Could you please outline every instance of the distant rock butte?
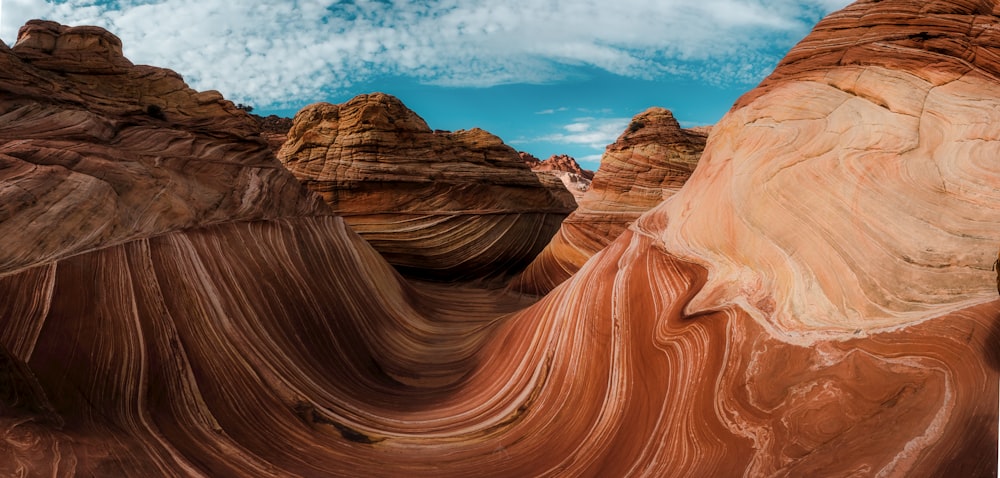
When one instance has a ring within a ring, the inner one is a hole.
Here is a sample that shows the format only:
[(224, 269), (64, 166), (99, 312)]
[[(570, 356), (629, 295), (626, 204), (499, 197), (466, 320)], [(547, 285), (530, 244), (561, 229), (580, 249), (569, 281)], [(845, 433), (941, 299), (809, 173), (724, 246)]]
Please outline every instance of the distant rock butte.
[(706, 142), (707, 132), (681, 128), (671, 112), (663, 108), (653, 107), (635, 116), (628, 127), (612, 145), (608, 146), (588, 191), (580, 198), (578, 209), (566, 219), (552, 241), (512, 285), (515, 289), (543, 295), (570, 277), (592, 256), (612, 242), (638, 217), (677, 192), (694, 170)]
[(391, 263), (408, 275), (438, 280), (463, 280), (503, 276), (523, 269), (546, 244), (565, 217), (576, 208), (573, 198), (557, 178), (532, 173), (515, 151), (497, 137), (478, 128), (453, 132), (432, 131), (422, 119), (393, 96), (379, 93), (358, 96), (342, 105), (319, 103), (300, 110), (278, 157), (307, 187), (320, 194), (335, 211)]
[(287, 134), (294, 121), (290, 118), (280, 117), (276, 115), (271, 115), (264, 117), (252, 114), (250, 116), (258, 123), (261, 137), (267, 141), (268, 145), (276, 155), (287, 139)]
[(566, 188), (578, 203), (589, 188), (594, 175), (593, 171), (585, 170), (581, 168), (574, 158), (567, 155), (553, 155), (549, 159), (542, 161), (527, 152), (518, 152), (521, 158), (536, 174), (546, 174), (554, 176), (561, 180)]

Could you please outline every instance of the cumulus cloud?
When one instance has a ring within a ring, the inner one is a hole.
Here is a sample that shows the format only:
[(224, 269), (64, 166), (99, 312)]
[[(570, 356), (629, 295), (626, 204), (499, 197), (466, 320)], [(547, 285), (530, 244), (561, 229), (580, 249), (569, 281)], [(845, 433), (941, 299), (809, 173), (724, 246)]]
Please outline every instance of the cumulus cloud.
[(48, 6), (45, 0), (0, 0), (0, 38), (9, 45), (15, 42), (18, 30), (27, 20), (38, 17), (40, 13), (47, 11)]
[(613, 118), (605, 118), (585, 117), (575, 119), (570, 123), (563, 126), (561, 131), (534, 139), (533, 141), (570, 145), (585, 146), (592, 149), (603, 150), (608, 144), (613, 143), (624, 130), (632, 118), (617, 117)]
[(454, 86), (489, 86), (512, 83), (544, 83), (562, 80), (574, 66), (597, 68), (625, 76), (649, 79), (673, 74), (719, 84), (753, 84), (763, 77), (784, 52), (772, 49), (775, 43), (786, 49), (822, 15), (850, 2), (846, 0), (615, 0), (511, 0), (503, 2), (484, 0), (296, 0), (281, 2), (259, 0), (120, 0), (112, 2), (91, 0), (6, 0), (1, 36), (9, 43), (14, 29), (29, 17), (43, 17), (69, 24), (94, 24), (107, 28), (122, 38), (127, 55), (135, 62), (168, 67), (180, 72), (196, 89), (219, 89), (228, 97), (266, 107), (317, 100), (352, 84), (385, 75), (409, 76), (425, 83)]

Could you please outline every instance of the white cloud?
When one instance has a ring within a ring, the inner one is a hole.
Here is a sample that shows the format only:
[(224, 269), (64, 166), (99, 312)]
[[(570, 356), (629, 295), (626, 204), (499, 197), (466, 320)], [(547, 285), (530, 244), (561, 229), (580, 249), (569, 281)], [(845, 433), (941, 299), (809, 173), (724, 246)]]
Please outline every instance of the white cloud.
[(45, 3), (41, 0), (5, 0), (0, 34), (9, 44), (15, 27), (30, 17), (45, 17), (68, 24), (94, 24), (107, 28), (122, 38), (127, 56), (135, 62), (168, 67), (180, 72), (196, 89), (217, 89), (234, 100), (269, 106), (317, 100), (345, 86), (381, 75), (406, 75), (427, 83), (456, 86), (489, 86), (507, 83), (544, 83), (563, 79), (567, 66), (589, 66), (632, 77), (685, 76), (715, 83), (753, 84), (762, 78), (794, 40), (804, 35), (821, 14), (847, 4), (848, 0), (615, 0), (512, 0), (501, 3), (487, 0), (297, 0), (278, 2), (262, 0), (121, 0), (114, 2), (71, 0)]
[(0, 38), (9, 45), (13, 44), (16, 39), (18, 30), (26, 21), (37, 17), (48, 9), (45, 0), (0, 0)]
[(560, 108), (547, 109), (536, 112), (535, 114), (540, 115), (548, 115), (555, 114), (555, 113), (568, 111), (569, 107), (558, 107)]
[(563, 126), (561, 132), (543, 136), (532, 141), (571, 145), (584, 146), (602, 151), (608, 144), (613, 143), (624, 130), (632, 118), (615, 118), (578, 118), (572, 123)]

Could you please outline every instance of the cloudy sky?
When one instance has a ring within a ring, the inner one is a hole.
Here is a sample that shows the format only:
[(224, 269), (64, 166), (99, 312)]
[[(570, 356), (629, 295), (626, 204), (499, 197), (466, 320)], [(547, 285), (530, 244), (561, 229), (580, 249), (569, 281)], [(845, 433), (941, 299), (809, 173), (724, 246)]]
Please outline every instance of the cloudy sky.
[(514, 146), (543, 158), (559, 153), (572, 154), (594, 170), (603, 148), (619, 135), (632, 116), (651, 106), (669, 107), (685, 127), (715, 123), (740, 95), (765, 77), (781, 57), (823, 16), (850, 3), (846, 0), (385, 0), (0, 0), (0, 39), (13, 45), (18, 27), (31, 18), (45, 18), (72, 25), (100, 25), (123, 39), (125, 53), (133, 62), (170, 68), (182, 74), (193, 88), (218, 90), (231, 100), (254, 105), (256, 113), (292, 116), (302, 106), (318, 101), (343, 102), (360, 93), (381, 91), (398, 96), (434, 128), (452, 130), (481, 126)]

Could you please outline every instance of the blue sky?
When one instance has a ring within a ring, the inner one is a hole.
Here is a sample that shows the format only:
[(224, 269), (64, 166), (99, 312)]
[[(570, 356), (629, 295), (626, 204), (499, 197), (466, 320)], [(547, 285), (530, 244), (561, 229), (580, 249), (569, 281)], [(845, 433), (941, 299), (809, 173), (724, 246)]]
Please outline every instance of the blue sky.
[(122, 38), (126, 56), (136, 63), (168, 67), (182, 74), (193, 88), (219, 90), (230, 100), (251, 104), (257, 113), (291, 116), (303, 106), (318, 101), (343, 102), (358, 94), (379, 91), (398, 96), (433, 128), (451, 130), (480, 127), (543, 159), (553, 154), (570, 154), (593, 170), (605, 146), (616, 139), (632, 116), (653, 105), (670, 108), (685, 127), (716, 123), (740, 94), (756, 85), (821, 16), (851, 3), (845, 0), (474, 0), (271, 0), (0, 0), (0, 38), (12, 45), (18, 27), (30, 18), (46, 18), (72, 25), (100, 25)]

